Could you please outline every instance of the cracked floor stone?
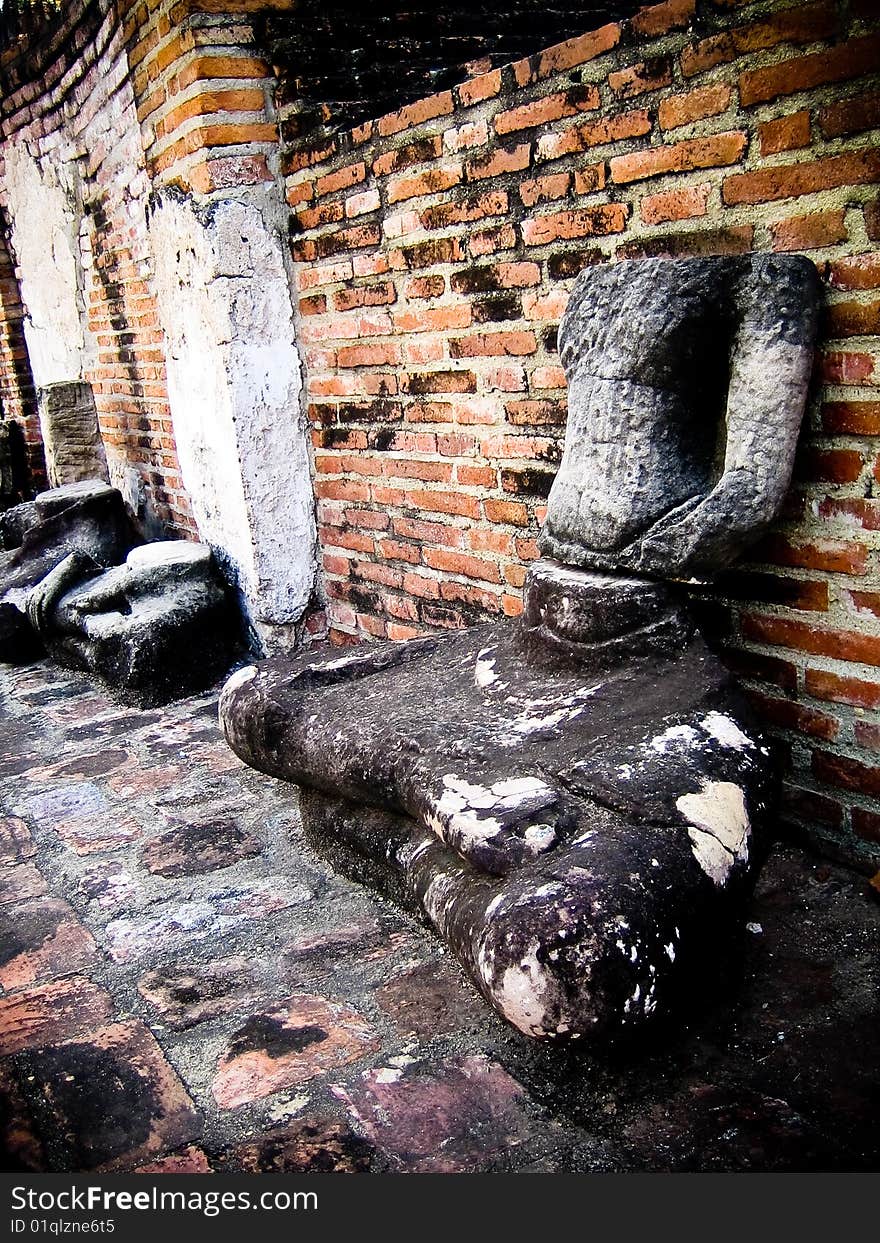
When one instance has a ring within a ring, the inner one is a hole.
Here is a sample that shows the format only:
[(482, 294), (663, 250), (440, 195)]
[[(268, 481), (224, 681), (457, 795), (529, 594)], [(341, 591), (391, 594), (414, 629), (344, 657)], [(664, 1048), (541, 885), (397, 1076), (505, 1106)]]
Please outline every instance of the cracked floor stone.
[(776, 847), (761, 872), (743, 945), (718, 951), (715, 986), (686, 1027), (652, 1033), (649, 1045), (620, 1047), (603, 1056), (534, 1046), (485, 1009), (453, 959), (422, 926), (365, 888), (333, 872), (304, 841), (293, 787), (245, 768), (226, 747), (216, 723), (216, 692), (141, 713), (112, 704), (87, 680), (40, 663), (0, 672), (0, 1142), (5, 1170), (192, 1172), (372, 1171), (865, 1170), (878, 1168), (876, 1072), (880, 1043), (880, 909), (862, 878), (786, 844)]

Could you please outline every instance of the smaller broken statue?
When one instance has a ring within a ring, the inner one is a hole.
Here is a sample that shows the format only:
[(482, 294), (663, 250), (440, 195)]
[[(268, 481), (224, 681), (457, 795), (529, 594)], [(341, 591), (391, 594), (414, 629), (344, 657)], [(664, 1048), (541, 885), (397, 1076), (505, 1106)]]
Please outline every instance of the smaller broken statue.
[(208, 546), (184, 541), (141, 542), (130, 523), (120, 491), (102, 482), (89, 480), (53, 489), (0, 515), (0, 537), (8, 551), (0, 554), (0, 660), (21, 663), (46, 652), (61, 664), (86, 670), (99, 678), (117, 699), (140, 706), (153, 706), (205, 688), (230, 668), (239, 645), (239, 615)]
[(121, 561), (137, 539), (127, 515), (121, 493), (101, 480), (89, 480), (64, 486), (38, 494), (35, 499), (12, 507), (0, 514), (0, 583), (0, 661), (18, 661), (31, 659), (40, 652), (40, 645), (27, 620), (27, 600), (33, 588), (71, 552), (82, 552), (99, 565), (110, 566)]
[(123, 564), (106, 570), (85, 553), (72, 552), (33, 589), (27, 601), (28, 618), (49, 654), (61, 664), (87, 670), (102, 680), (119, 699), (142, 706), (153, 706), (205, 688), (230, 668), (237, 647), (233, 611), (228, 591), (218, 572), (210, 547), (182, 540), (144, 544), (131, 550)]
[(549, 500), (540, 559), (528, 571), (522, 619), (350, 652), (268, 660), (236, 672), (221, 693), (220, 716), (229, 744), (247, 764), (300, 785), (303, 820), (310, 835), (340, 866), (421, 914), (448, 943), (488, 1002), (523, 1034), (544, 1040), (616, 1039), (674, 1012), (682, 997), (702, 991), (703, 958), (738, 923), (772, 817), (777, 782), (771, 757), (733, 680), (693, 628), (680, 583), (708, 578), (738, 555), (778, 514), (789, 480), (812, 366), (819, 286), (812, 264), (798, 256), (629, 261), (587, 270), (577, 281), (560, 329), (560, 353), (570, 386), (565, 452)]

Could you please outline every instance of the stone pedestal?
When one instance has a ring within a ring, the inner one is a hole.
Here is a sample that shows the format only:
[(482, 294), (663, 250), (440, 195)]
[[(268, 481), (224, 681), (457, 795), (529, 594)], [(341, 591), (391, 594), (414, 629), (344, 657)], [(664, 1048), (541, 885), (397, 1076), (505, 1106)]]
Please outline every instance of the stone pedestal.
[(546, 561), (532, 569), (522, 623), (483, 626), (442, 637), (376, 646), (350, 655), (263, 662), (233, 675), (222, 694), (220, 714), (229, 743), (248, 764), (301, 785), (303, 817), (313, 839), (348, 871), (417, 911), (444, 937), (487, 1000), (526, 1035), (561, 1041), (636, 1028), (670, 1008), (707, 939), (716, 938), (747, 891), (774, 784), (767, 753), (729, 676), (696, 635), (667, 585), (570, 570)]

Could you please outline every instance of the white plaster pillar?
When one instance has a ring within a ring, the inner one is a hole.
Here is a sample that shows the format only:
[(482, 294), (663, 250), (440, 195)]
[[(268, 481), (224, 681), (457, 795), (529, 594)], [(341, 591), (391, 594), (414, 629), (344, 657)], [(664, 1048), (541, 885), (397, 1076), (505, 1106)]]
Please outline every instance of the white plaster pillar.
[(295, 340), (294, 315), (280, 229), (276, 225), (273, 187), (199, 206), (173, 189), (162, 193), (151, 210), (149, 220), (157, 302), (164, 332), (170, 404), (183, 482), (190, 498), (201, 538), (214, 546), (239, 586), (252, 629), (266, 651), (282, 650), (293, 641), (292, 626), (301, 618), (312, 593), (316, 568), (316, 537), (307, 427), (300, 403), (302, 372)]
[(75, 167), (59, 158), (38, 164), (23, 142), (12, 140), (7, 146), (5, 183), (8, 199), (12, 247), (19, 272), (22, 299), (26, 309), (24, 331), (35, 385), (40, 388), (57, 383), (77, 381), (83, 377), (87, 341), (85, 332), (79, 242), (81, 211), (77, 200)]

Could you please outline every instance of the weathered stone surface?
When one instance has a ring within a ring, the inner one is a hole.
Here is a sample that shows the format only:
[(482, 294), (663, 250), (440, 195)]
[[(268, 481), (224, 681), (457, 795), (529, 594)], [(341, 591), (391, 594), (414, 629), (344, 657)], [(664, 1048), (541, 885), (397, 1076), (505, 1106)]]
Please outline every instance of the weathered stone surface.
[(71, 977), (37, 987), (20, 991), (0, 999), (0, 1056), (6, 1056), (26, 1048), (37, 1048), (69, 1038), (83, 1031), (91, 1031), (108, 1020), (112, 1012), (112, 1003), (108, 994), (87, 978)]
[(198, 875), (229, 866), (243, 859), (260, 853), (263, 846), (234, 819), (224, 818), (177, 826), (152, 839), (143, 849), (140, 857), (149, 872), (166, 877), (176, 877), (186, 875)]
[(36, 850), (29, 829), (24, 821), (16, 817), (0, 817), (0, 863), (19, 862), (33, 856)]
[(239, 885), (231, 885), (180, 901), (158, 903), (144, 918), (121, 918), (110, 922), (105, 930), (109, 953), (115, 962), (129, 962), (156, 952), (156, 946), (172, 947), (181, 939), (194, 943), (230, 934), (242, 926), (308, 900), (312, 894), (303, 885), (288, 883), (285, 877), (274, 876)]
[(208, 685), (231, 664), (237, 641), (237, 620), (230, 598), (207, 545), (170, 541), (139, 546), (130, 552), (124, 564), (103, 572), (85, 553), (72, 553), (41, 581), (28, 598), (28, 618), (50, 653), (60, 662), (94, 672), (122, 700), (147, 706), (160, 703)]
[(96, 957), (96, 948), (92, 936), (80, 922), (69, 905), (62, 900), (46, 897), (23, 902), (13, 906), (0, 907), (0, 985), (7, 989), (14, 989), (90, 966)]
[(812, 366), (819, 288), (814, 264), (799, 255), (748, 256), (626, 262), (589, 268), (577, 280), (560, 327), (559, 348), (569, 387), (569, 413), (564, 456), (548, 500), (548, 514), (539, 542), (543, 551), (563, 562), (587, 567), (640, 572), (664, 578), (709, 577), (759, 535), (778, 512), (788, 486)]
[(339, 655), (262, 662), (230, 678), (221, 698), (221, 716), (230, 744), (250, 765), (304, 786), (300, 804), (306, 829), (338, 865), (423, 913), (451, 946), (486, 998), (525, 1034), (559, 1040), (636, 1028), (669, 1008), (699, 949), (746, 890), (771, 791), (766, 754), (748, 731), (750, 717), (726, 674), (698, 637), (626, 659), (597, 645), (590, 657), (535, 638), (527, 626), (501, 625)]
[(45, 894), (46, 889), (45, 882), (39, 870), (32, 864), (28, 862), (0, 869), (0, 906)]
[(255, 980), (252, 966), (243, 958), (237, 957), (207, 963), (195, 962), (188, 966), (178, 965), (168, 970), (155, 970), (147, 972), (138, 983), (138, 992), (161, 1015), (163, 1022), (176, 1030), (183, 1030), (223, 1014), (231, 1012), (253, 1001), (259, 990)]
[(93, 391), (90, 385), (82, 381), (55, 382), (38, 390), (38, 408), (49, 483), (54, 488), (87, 480), (101, 479), (109, 482), (106, 455), (100, 433)]

